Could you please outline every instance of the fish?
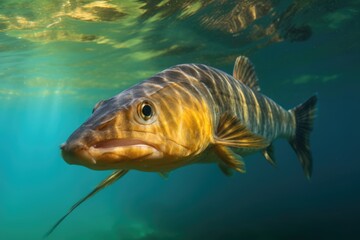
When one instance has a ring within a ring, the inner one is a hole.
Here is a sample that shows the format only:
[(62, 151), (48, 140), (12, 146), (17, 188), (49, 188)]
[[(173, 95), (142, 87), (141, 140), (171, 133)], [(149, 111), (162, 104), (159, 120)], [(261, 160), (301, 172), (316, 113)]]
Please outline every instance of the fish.
[(261, 152), (269, 163), (276, 165), (273, 144), (275, 140), (282, 138), (287, 140), (297, 155), (306, 177), (310, 179), (312, 172), (312, 157), (310, 145), (310, 135), (312, 131), (316, 112), (317, 94), (313, 95), (305, 102), (291, 109), (287, 110), (262, 93), (254, 66), (246, 56), (238, 56), (235, 62), (232, 76), (218, 69), (202, 64), (182, 64), (171, 67), (106, 100), (99, 101), (94, 107), (91, 115), (79, 128), (75, 130), (61, 147), (61, 153), (64, 160), (70, 164), (80, 165), (95, 170), (107, 170), (124, 171), (121, 176), (131, 170), (159, 173), (164, 176), (177, 168), (196, 163), (216, 163), (224, 174), (231, 175), (235, 172), (246, 173), (244, 157), (255, 152)]

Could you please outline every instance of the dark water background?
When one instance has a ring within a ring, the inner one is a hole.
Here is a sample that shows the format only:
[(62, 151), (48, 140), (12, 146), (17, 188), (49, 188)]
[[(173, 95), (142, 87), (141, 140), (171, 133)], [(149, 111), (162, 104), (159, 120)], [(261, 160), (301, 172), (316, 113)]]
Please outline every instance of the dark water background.
[(360, 205), (359, 115), (360, 24), (359, 17), (360, 1), (313, 0), (295, 1), (225, 1), (188, 0), (184, 1), (113, 1), (63, 0), (49, 1), (0, 0), (0, 239), (39, 239), (71, 206), (111, 172), (97, 172), (82, 167), (67, 165), (60, 157), (59, 146), (90, 114), (97, 100), (108, 98), (159, 71), (178, 63), (204, 63), (231, 73), (236, 55), (247, 55), (255, 64), (262, 92), (286, 108), (293, 107), (306, 99), (316, 91), (319, 95), (319, 109), (312, 137), (314, 169), (311, 181), (306, 180), (294, 153), (284, 140), (274, 143), (278, 167), (272, 168), (259, 153), (246, 158), (247, 173), (227, 177), (214, 165), (193, 165), (175, 170), (166, 181), (157, 174), (132, 171), (121, 180), (88, 201), (71, 215), (53, 234), (50, 239), (239, 239), (360, 239), (359, 225)]

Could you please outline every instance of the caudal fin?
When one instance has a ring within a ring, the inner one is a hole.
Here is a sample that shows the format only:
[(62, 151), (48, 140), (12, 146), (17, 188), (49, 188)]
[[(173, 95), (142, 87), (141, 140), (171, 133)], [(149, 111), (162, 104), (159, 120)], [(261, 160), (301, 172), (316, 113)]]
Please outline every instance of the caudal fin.
[(315, 118), (317, 98), (317, 95), (313, 95), (315, 96), (310, 97), (307, 101), (300, 105), (292, 109), (295, 115), (296, 125), (296, 131), (295, 135), (289, 142), (296, 153), (301, 164), (303, 168), (305, 174), (308, 179), (310, 179), (312, 172), (312, 156), (310, 146), (310, 134), (313, 128), (313, 123)]

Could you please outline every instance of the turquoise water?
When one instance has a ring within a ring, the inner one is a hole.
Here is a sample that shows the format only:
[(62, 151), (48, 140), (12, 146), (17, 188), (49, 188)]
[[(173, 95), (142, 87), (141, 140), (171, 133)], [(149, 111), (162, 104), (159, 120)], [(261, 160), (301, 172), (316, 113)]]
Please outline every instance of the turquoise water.
[(302, 102), (315, 92), (319, 93), (319, 109), (312, 136), (314, 167), (312, 181), (307, 181), (293, 151), (286, 142), (280, 140), (275, 143), (275, 152), (278, 164), (276, 168), (270, 166), (259, 153), (246, 158), (247, 173), (227, 177), (214, 165), (194, 165), (174, 170), (166, 181), (155, 173), (132, 171), (118, 182), (87, 201), (69, 216), (48, 239), (316, 239), (356, 239), (360, 237), (357, 223), (360, 212), (360, 182), (358, 148), (359, 99), (360, 33), (359, 0), (335, 1), (328, 0), (312, 1), (195, 1), (85, 1), (68, 0), (44, 1), (1, 0), (0, 5), (0, 147), (2, 155), (0, 162), (0, 239), (40, 239), (67, 210), (110, 173), (67, 164), (61, 159), (59, 145), (89, 116), (94, 105), (99, 100), (108, 98), (166, 68), (179, 63), (204, 63), (231, 73), (236, 55), (247, 55), (255, 65), (263, 93), (288, 109)]

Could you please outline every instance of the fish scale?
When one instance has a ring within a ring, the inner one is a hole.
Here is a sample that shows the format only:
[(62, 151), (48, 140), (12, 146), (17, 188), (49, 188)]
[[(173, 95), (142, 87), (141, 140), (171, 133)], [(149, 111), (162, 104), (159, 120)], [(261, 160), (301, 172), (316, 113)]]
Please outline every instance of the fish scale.
[[(224, 72), (218, 70), (201, 64), (183, 64), (175, 67), (164, 72), (157, 76), (164, 79), (173, 79), (167, 76), (172, 76), (174, 71), (184, 74), (181, 76), (177, 76), (177, 80), (183, 82), (188, 81), (190, 86), (196, 89), (193, 94), (199, 94), (199, 97), (205, 98), (213, 108), (219, 109), (213, 117), (217, 124), (219, 113), (230, 112), (236, 115), (252, 132), (265, 137), (271, 142), (280, 136), (286, 136), (291, 137), (295, 132), (295, 126), (292, 113), (284, 109), (265, 96), (254, 91), (238, 80)], [(190, 90), (188, 87), (186, 91)], [(262, 109), (257, 111), (260, 107)]]

